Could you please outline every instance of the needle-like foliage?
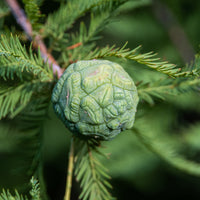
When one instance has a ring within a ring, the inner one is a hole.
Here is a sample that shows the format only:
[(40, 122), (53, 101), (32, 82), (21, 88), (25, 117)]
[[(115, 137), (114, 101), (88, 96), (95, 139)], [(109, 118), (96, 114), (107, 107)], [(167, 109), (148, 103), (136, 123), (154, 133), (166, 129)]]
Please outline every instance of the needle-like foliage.
[(174, 80), (170, 79), (162, 80), (151, 83), (142, 84), (138, 86), (138, 91), (140, 98), (140, 100), (143, 100), (147, 102), (152, 105), (154, 104), (154, 98), (164, 100), (171, 98), (173, 96), (174, 96), (188, 92), (195, 91), (199, 91), (200, 80), (197, 78), (195, 79), (188, 80), (186, 79)]
[[(150, 134), (151, 131), (144, 131), (137, 129), (133, 129), (134, 134), (136, 134), (139, 139), (146, 147), (157, 155), (167, 163), (171, 165), (177, 169), (181, 171), (192, 175), (199, 176), (200, 176), (200, 164), (191, 160), (187, 159), (182, 155), (178, 152), (177, 147), (171, 142), (170, 144), (170, 140), (162, 137), (156, 137), (152, 136), (154, 134)], [(150, 137), (149, 134), (151, 135)]]
[(19, 37), (15, 37), (11, 36), (10, 38), (4, 37), (6, 36), (1, 36), (0, 45), (0, 76), (4, 78), (5, 79), (13, 79), (15, 74), (20, 78), (22, 79), (23, 73), (27, 72), (36, 78), (39, 78), (41, 82), (52, 81), (53, 77), (53, 74), (51, 69), (48, 64), (45, 64), (40, 54), (40, 52), (38, 49), (38, 55), (35, 55), (32, 50), (30, 46), (29, 51), (29, 53), (27, 52), (25, 47), (22, 46), (18, 38)]
[(98, 59), (112, 57), (116, 57), (124, 59), (128, 59), (144, 65), (152, 69), (167, 75), (174, 78), (178, 77), (199, 76), (199, 66), (193, 70), (181, 72), (181, 68), (177, 68), (175, 64), (170, 64), (166, 61), (161, 61), (161, 59), (156, 57), (157, 54), (152, 52), (146, 53), (143, 54), (139, 52), (141, 46), (139, 46), (132, 50), (126, 47), (128, 43), (125, 43), (123, 47), (117, 49), (115, 45), (111, 46), (112, 47), (107, 46), (103, 48), (97, 48), (85, 57), (87, 58), (85, 59)]
[(185, 71), (174, 75), (177, 79), (168, 78), (162, 79), (152, 82), (145, 83), (141, 82), (138, 86), (138, 91), (140, 98), (140, 100), (143, 100), (147, 102), (152, 105), (154, 104), (154, 98), (158, 99), (165, 100), (172, 97), (173, 96), (175, 96), (193, 91), (199, 92), (200, 81), (199, 76), (200, 68), (199, 61), (200, 59), (198, 54), (197, 54), (194, 61), (193, 65), (189, 67), (190, 69), (187, 66)]
[[(31, 191), (31, 195), (33, 198), (33, 200), (40, 200), (40, 194), (42, 199), (46, 199), (45, 194), (45, 190), (44, 185), (42, 185), (43, 181), (42, 168), (41, 170), (42, 164), (42, 159), (41, 154), (43, 141), (42, 138), (43, 123), (47, 116), (47, 110), (49, 103), (49, 99), (44, 96), (40, 96), (40, 98), (33, 101), (29, 103), (23, 111), (17, 117), (12, 120), (8, 120), (4, 122), (8, 132), (4, 135), (2, 135), (3, 139), (9, 141), (14, 144), (10, 148), (11, 153), (10, 154), (10, 158), (14, 157), (16, 161), (14, 165), (15, 167), (10, 166), (7, 170), (11, 175), (12, 179), (14, 180), (18, 178), (18, 174), (22, 174), (19, 176), (24, 178), (21, 184), (16, 188), (20, 191), (25, 191), (30, 190), (30, 185), (26, 181), (31, 179), (32, 190)], [(34, 175), (40, 181), (41, 193), (40, 193), (39, 186), (37, 182), (30, 178)], [(12, 162), (9, 157), (5, 162)], [(0, 125), (1, 126), (2, 121)]]
[[(114, 17), (119, 13), (118, 10), (126, 1), (122, 0), (118, 1), (106, 1), (102, 0), (92, 1), (78, 1), (79, 3), (75, 1), (69, 1), (65, 4), (56, 12), (49, 16), (47, 20), (47, 25), (44, 31), (44, 36), (50, 36), (50, 50), (61, 52), (61, 54), (58, 59), (59, 63), (66, 67), (72, 62), (83, 59), (86, 57), (95, 46), (95, 40), (102, 38), (97, 34), (103, 29), (111, 22), (112, 22)], [(90, 22), (89, 24), (81, 20), (79, 28), (79, 31), (71, 32), (66, 31), (71, 28), (75, 22), (75, 20), (79, 18), (84, 14), (90, 12)], [(52, 24), (56, 27), (51, 27), (50, 23)], [(56, 19), (56, 23), (53, 23), (55, 20)]]
[(70, 47), (67, 48), (65, 47), (62, 52), (62, 57), (60, 58), (62, 62), (69, 63), (69, 57), (71, 61), (76, 60), (88, 59), (88, 55), (96, 45), (95, 41), (101, 38), (98, 34), (102, 30), (110, 23), (112, 22), (114, 17), (117, 13), (117, 9), (113, 9), (111, 6), (107, 6), (103, 10), (93, 10), (93, 12), (91, 12), (89, 25), (87, 25), (82, 21), (81, 21), (79, 29), (79, 31), (75, 33), (72, 33), (69, 37), (69, 45), (73, 46), (74, 45), (79, 44), (79, 46), (78, 47), (71, 50)]
[(45, 31), (56, 39), (56, 38), (61, 39), (64, 34), (64, 32), (71, 28), (74, 22), (79, 18), (84, 15), (90, 10), (93, 8), (101, 9), (102, 13), (107, 6), (111, 6), (110, 7), (114, 4), (119, 4), (122, 2), (126, 2), (121, 0), (119, 1), (109, 0), (111, 1), (105, 0), (70, 0), (66, 2), (68, 3), (61, 4), (61, 5), (58, 11), (48, 16), (47, 22), (45, 27)]
[(126, 47), (128, 43), (125, 43), (123, 47), (117, 49), (115, 45), (111, 46), (112, 47), (107, 46), (101, 49), (97, 48), (86, 57), (86, 59), (97, 59), (109, 57), (116, 57), (125, 59), (129, 59), (145, 65), (160, 72), (173, 76), (175, 74), (181, 70), (174, 68), (177, 67), (173, 64), (168, 64), (168, 63), (164, 61), (162, 63), (159, 58), (155, 58), (156, 53), (151, 52), (143, 54), (139, 54), (139, 52), (140, 46), (135, 48), (136, 49), (131, 50), (127, 48)]
[(37, 89), (38, 85), (36, 84), (40, 84), (40, 82), (36, 83), (30, 82), (25, 82), (17, 86), (6, 87), (0, 86), (0, 103), (1, 107), (0, 114), (0, 119), (4, 118), (5, 117), (9, 114), (11, 118), (15, 117), (21, 110), (25, 108), (30, 101), (35, 89)]
[(75, 159), (76, 159), (75, 168), (75, 174), (76, 178), (80, 183), (82, 190), (81, 194), (80, 194), (79, 198), (85, 200), (94, 200), (92, 199), (101, 200), (109, 200), (113, 199), (109, 191), (112, 187), (108, 181), (110, 177), (107, 173), (107, 169), (103, 166), (97, 158), (99, 153), (99, 155), (101, 155), (101, 151), (100, 153), (97, 146), (98, 144), (99, 143), (94, 140), (84, 141), (76, 140), (75, 147), (76, 145), (77, 153)]
[[(51, 69), (48, 64), (44, 63), (40, 55), (40, 51), (38, 51), (38, 56), (34, 55), (30, 47), (29, 54), (28, 54), (25, 48), (21, 44), (18, 38), (12, 36), (9, 38), (2, 36), (0, 46), (0, 75), (1, 79), (0, 92), (0, 108), (1, 106), (0, 115), (0, 120), (8, 115), (12, 118), (14, 117), (25, 108), (32, 98), (34, 93), (40, 91), (44, 90), (44, 86), (46, 85), (46, 82), (51, 82), (53, 78), (53, 74)], [(10, 80), (8, 85), (7, 82), (8, 80)]]
[(30, 192), (30, 194), (32, 198), (32, 200), (41, 200), (40, 191), (40, 185), (38, 181), (39, 180), (37, 180), (33, 177), (32, 176), (30, 183), (31, 181), (32, 188)]
[(16, 191), (15, 190), (15, 195), (12, 195), (8, 190), (7, 193), (4, 189), (3, 191), (0, 195), (0, 200), (28, 200), (27, 197), (24, 197), (21, 195)]
[[(0, 200), (28, 200), (27, 196), (23, 197), (25, 196), (19, 194), (17, 190), (15, 190), (15, 194), (14, 195), (12, 194), (8, 191), (3, 190), (3, 191), (0, 195)], [(41, 200), (40, 195), (40, 189), (38, 181), (33, 177), (32, 177), (30, 182), (32, 187), (31, 192), (30, 190), (31, 199), (29, 200)]]

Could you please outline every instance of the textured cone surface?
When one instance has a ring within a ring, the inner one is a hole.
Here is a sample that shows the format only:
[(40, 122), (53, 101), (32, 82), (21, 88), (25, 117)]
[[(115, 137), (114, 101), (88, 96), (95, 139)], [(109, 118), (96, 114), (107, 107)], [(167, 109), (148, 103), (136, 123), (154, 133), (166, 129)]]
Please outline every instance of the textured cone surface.
[(130, 129), (133, 125), (135, 117), (136, 109), (138, 102), (138, 96), (136, 87), (133, 81), (120, 65), (116, 63), (104, 60), (93, 60), (89, 61), (80, 61), (69, 66), (65, 71), (55, 86), (52, 95), (52, 100), (55, 112), (68, 128), (75, 134), (79, 136), (84, 136), (98, 138), (102, 140), (107, 140), (111, 139), (123, 130)]

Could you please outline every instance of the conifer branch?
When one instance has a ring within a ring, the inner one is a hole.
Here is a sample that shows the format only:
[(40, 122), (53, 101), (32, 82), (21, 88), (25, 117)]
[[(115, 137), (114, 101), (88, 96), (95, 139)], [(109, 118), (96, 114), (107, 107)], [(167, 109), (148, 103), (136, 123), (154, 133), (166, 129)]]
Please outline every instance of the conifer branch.
[(40, 185), (38, 181), (33, 177), (32, 177), (30, 181), (31, 183), (32, 188), (30, 192), (30, 194), (32, 198), (32, 200), (41, 200), (40, 189)]
[(70, 0), (65, 3), (61, 4), (60, 8), (54, 13), (48, 16), (46, 26), (44, 27), (44, 31), (46, 35), (52, 35), (54, 39), (58, 40), (62, 39), (66, 31), (72, 27), (74, 22), (79, 18), (83, 16), (89, 11), (93, 9), (98, 9), (103, 12), (109, 7), (112, 8), (115, 4), (119, 6), (125, 2), (125, 0), (117, 0), (119, 1), (113, 0)]
[[(73, 53), (70, 57), (72, 61), (77, 59), (80, 60), (85, 59), (95, 46), (96, 46), (95, 41), (101, 38), (101, 37), (97, 35), (105, 26), (111, 22), (115, 12), (110, 8), (108, 7), (109, 8), (105, 8), (102, 12), (98, 12), (96, 11), (91, 13), (90, 22), (88, 29), (86, 25), (83, 21), (80, 24), (79, 32), (75, 33), (72, 33), (69, 38), (71, 39), (69, 39), (72, 43), (72, 47), (74, 43), (77, 44), (81, 43), (83, 45), (79, 45), (79, 48), (73, 49)], [(65, 56), (65, 53), (67, 58), (68, 58), (70, 53), (72, 53), (67, 50), (72, 50), (68, 48), (62, 51)]]
[(50, 53), (48, 53), (46, 46), (43, 41), (40, 35), (35, 36), (33, 40), (33, 36), (32, 26), (30, 22), (27, 18), (23, 10), (24, 9), (21, 9), (19, 4), (18, 4), (17, 0), (6, 0), (7, 3), (16, 19), (17, 23), (20, 25), (27, 35), (30, 41), (34, 40), (33, 41), (33, 47), (37, 49), (38, 48), (40, 48), (41, 54), (42, 58), (43, 56), (44, 61), (48, 61), (49, 65), (52, 65), (53, 71), (55, 75), (56, 73), (59, 78), (62, 75), (63, 71), (54, 58)]
[(164, 142), (165, 139), (161, 139), (149, 136), (150, 131), (148, 131), (148, 133), (141, 132), (141, 130), (134, 128), (133, 130), (136, 135), (141, 142), (150, 150), (157, 155), (163, 160), (175, 168), (191, 175), (200, 176), (200, 164), (198, 163), (187, 159), (181, 155), (180, 154), (174, 147), (169, 145), (166, 141)]
[(76, 142), (76, 146), (78, 150), (77, 154), (76, 152), (75, 173), (74, 171), (76, 178), (80, 183), (80, 187), (82, 188), (82, 191), (79, 197), (80, 199), (89, 200), (102, 200), (106, 199), (109, 200), (113, 199), (109, 191), (112, 187), (108, 181), (110, 177), (107, 173), (107, 169), (99, 162), (98, 157), (99, 156), (106, 156), (98, 150), (97, 145), (99, 145), (99, 142), (94, 140), (82, 141), (77, 139), (75, 142)]
[(3, 191), (0, 195), (0, 200), (28, 200), (28, 198), (23, 196), (19, 194), (17, 190), (15, 190), (15, 194), (13, 195), (8, 191), (3, 190)]
[[(0, 200), (28, 200), (27, 196), (22, 196), (24, 195), (19, 194), (17, 190), (15, 190), (15, 194), (14, 195), (9, 192), (9, 190), (5, 191), (4, 188), (1, 194), (0, 192)], [(30, 193), (30, 194), (32, 198), (29, 200), (41, 200), (40, 193), (40, 186), (37, 180), (33, 177), (32, 177), (30, 181), (32, 187)]]
[[(0, 103), (1, 107), (0, 114), (0, 120), (10, 114), (10, 118), (12, 118), (16, 116), (19, 112), (25, 108), (30, 101), (31, 98), (34, 91), (34, 87), (36, 87), (33, 82), (29, 83), (26, 83), (26, 82), (16, 87), (7, 87), (3, 88), (1, 85), (0, 90)], [(39, 84), (41, 84), (40, 82)]]
[(142, 64), (152, 69), (172, 77), (177, 77), (181, 69), (180, 68), (176, 68), (176, 65), (172, 64), (167, 63), (169, 62), (164, 61), (160, 61), (160, 58), (157, 58), (155, 57), (157, 54), (150, 52), (142, 54), (139, 53), (139, 48), (140, 50), (141, 46), (136, 47), (135, 49), (131, 50), (128, 48), (126, 48), (128, 42), (126, 42), (123, 47), (119, 48), (115, 48), (117, 47), (114, 45), (110, 47), (108, 46), (105, 47), (100, 49), (96, 48), (95, 50), (91, 52), (87, 55), (86, 59), (99, 59), (109, 57), (115, 57), (132, 60), (140, 64)]
[(41, 53), (39, 50), (37, 56), (33, 53), (31, 47), (28, 54), (27, 50), (21, 44), (18, 38), (19, 37), (12, 37), (12, 36), (9, 38), (2, 36), (0, 42), (0, 58), (1, 56), (0, 65), (0, 70), (1, 78), (2, 76), (5, 80), (14, 78), (14, 74), (16, 75), (22, 80), (24, 70), (25, 71), (34, 76), (34, 78), (39, 78), (41, 82), (45, 82), (45, 81), (49, 82), (53, 80), (53, 72), (47, 63), (44, 63), (44, 62), (40, 54)]
[(172, 79), (168, 80), (168, 79), (162, 81), (158, 81), (154, 83), (149, 84), (151, 83), (142, 84), (138, 86), (138, 92), (140, 99), (145, 101), (152, 105), (154, 104), (154, 102), (153, 98), (155, 98), (163, 100), (167, 99), (167, 97), (175, 96), (181, 94), (192, 91), (199, 90), (200, 80), (199, 78), (192, 79), (190, 78), (188, 79), (180, 79), (176, 80)]
[(196, 64), (200, 61), (199, 55), (196, 55), (195, 60), (195, 65), (191, 67), (193, 68), (191, 69), (186, 69), (186, 67), (182, 68), (178, 68), (175, 64), (168, 63), (167, 61), (163, 61), (158, 57), (156, 57), (157, 54), (152, 52), (144, 53), (140, 53), (139, 51), (141, 47), (142, 46), (139, 46), (132, 50), (128, 48), (126, 48), (128, 43), (127, 41), (121, 48), (114, 46), (116, 45), (110, 46), (112, 47), (107, 46), (103, 48), (97, 48), (90, 52), (85, 58), (87, 60), (95, 59), (99, 59), (111, 57), (115, 57), (123, 59), (128, 59), (134, 61), (138, 63), (146, 66), (161, 73), (165, 74), (173, 78), (186, 77), (198, 77), (200, 74), (200, 64)]

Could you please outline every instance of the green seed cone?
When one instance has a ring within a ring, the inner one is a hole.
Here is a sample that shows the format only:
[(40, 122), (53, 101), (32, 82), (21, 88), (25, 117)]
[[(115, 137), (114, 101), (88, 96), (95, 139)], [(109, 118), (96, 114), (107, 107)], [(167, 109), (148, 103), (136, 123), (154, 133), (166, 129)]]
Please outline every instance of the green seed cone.
[(122, 131), (133, 127), (137, 105), (138, 103), (138, 96), (136, 87), (132, 79), (119, 64), (105, 60), (91, 60), (89, 61), (80, 61), (69, 66), (65, 71), (55, 86), (52, 95), (52, 100), (55, 112), (63, 122), (67, 128), (69, 128), (75, 135), (80, 136), (99, 138), (101, 140), (110, 140)]

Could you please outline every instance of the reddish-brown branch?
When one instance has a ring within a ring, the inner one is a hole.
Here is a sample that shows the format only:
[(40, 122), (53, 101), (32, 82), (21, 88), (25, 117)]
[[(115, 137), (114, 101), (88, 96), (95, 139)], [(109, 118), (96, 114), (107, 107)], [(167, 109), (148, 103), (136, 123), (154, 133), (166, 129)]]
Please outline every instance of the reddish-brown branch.
[(80, 43), (77, 43), (68, 47), (67, 46), (67, 50), (71, 50), (78, 47), (82, 45), (82, 42), (78, 42)]
[[(27, 35), (30, 41), (31, 40), (32, 42), (33, 38), (33, 33), (31, 24), (27, 18), (23, 10), (18, 3), (17, 0), (5, 0), (10, 8), (11, 10), (11, 11), (16, 19), (17, 23), (20, 25)], [(43, 56), (44, 61), (48, 61), (49, 64), (52, 65), (54, 74), (57, 74), (58, 78), (62, 75), (63, 71), (58, 64), (54, 58), (50, 53), (48, 53), (46, 46), (43, 41), (40, 35), (37, 35), (34, 39), (33, 43), (33, 47), (37, 49), (39, 46), (41, 53), (42, 58)]]

